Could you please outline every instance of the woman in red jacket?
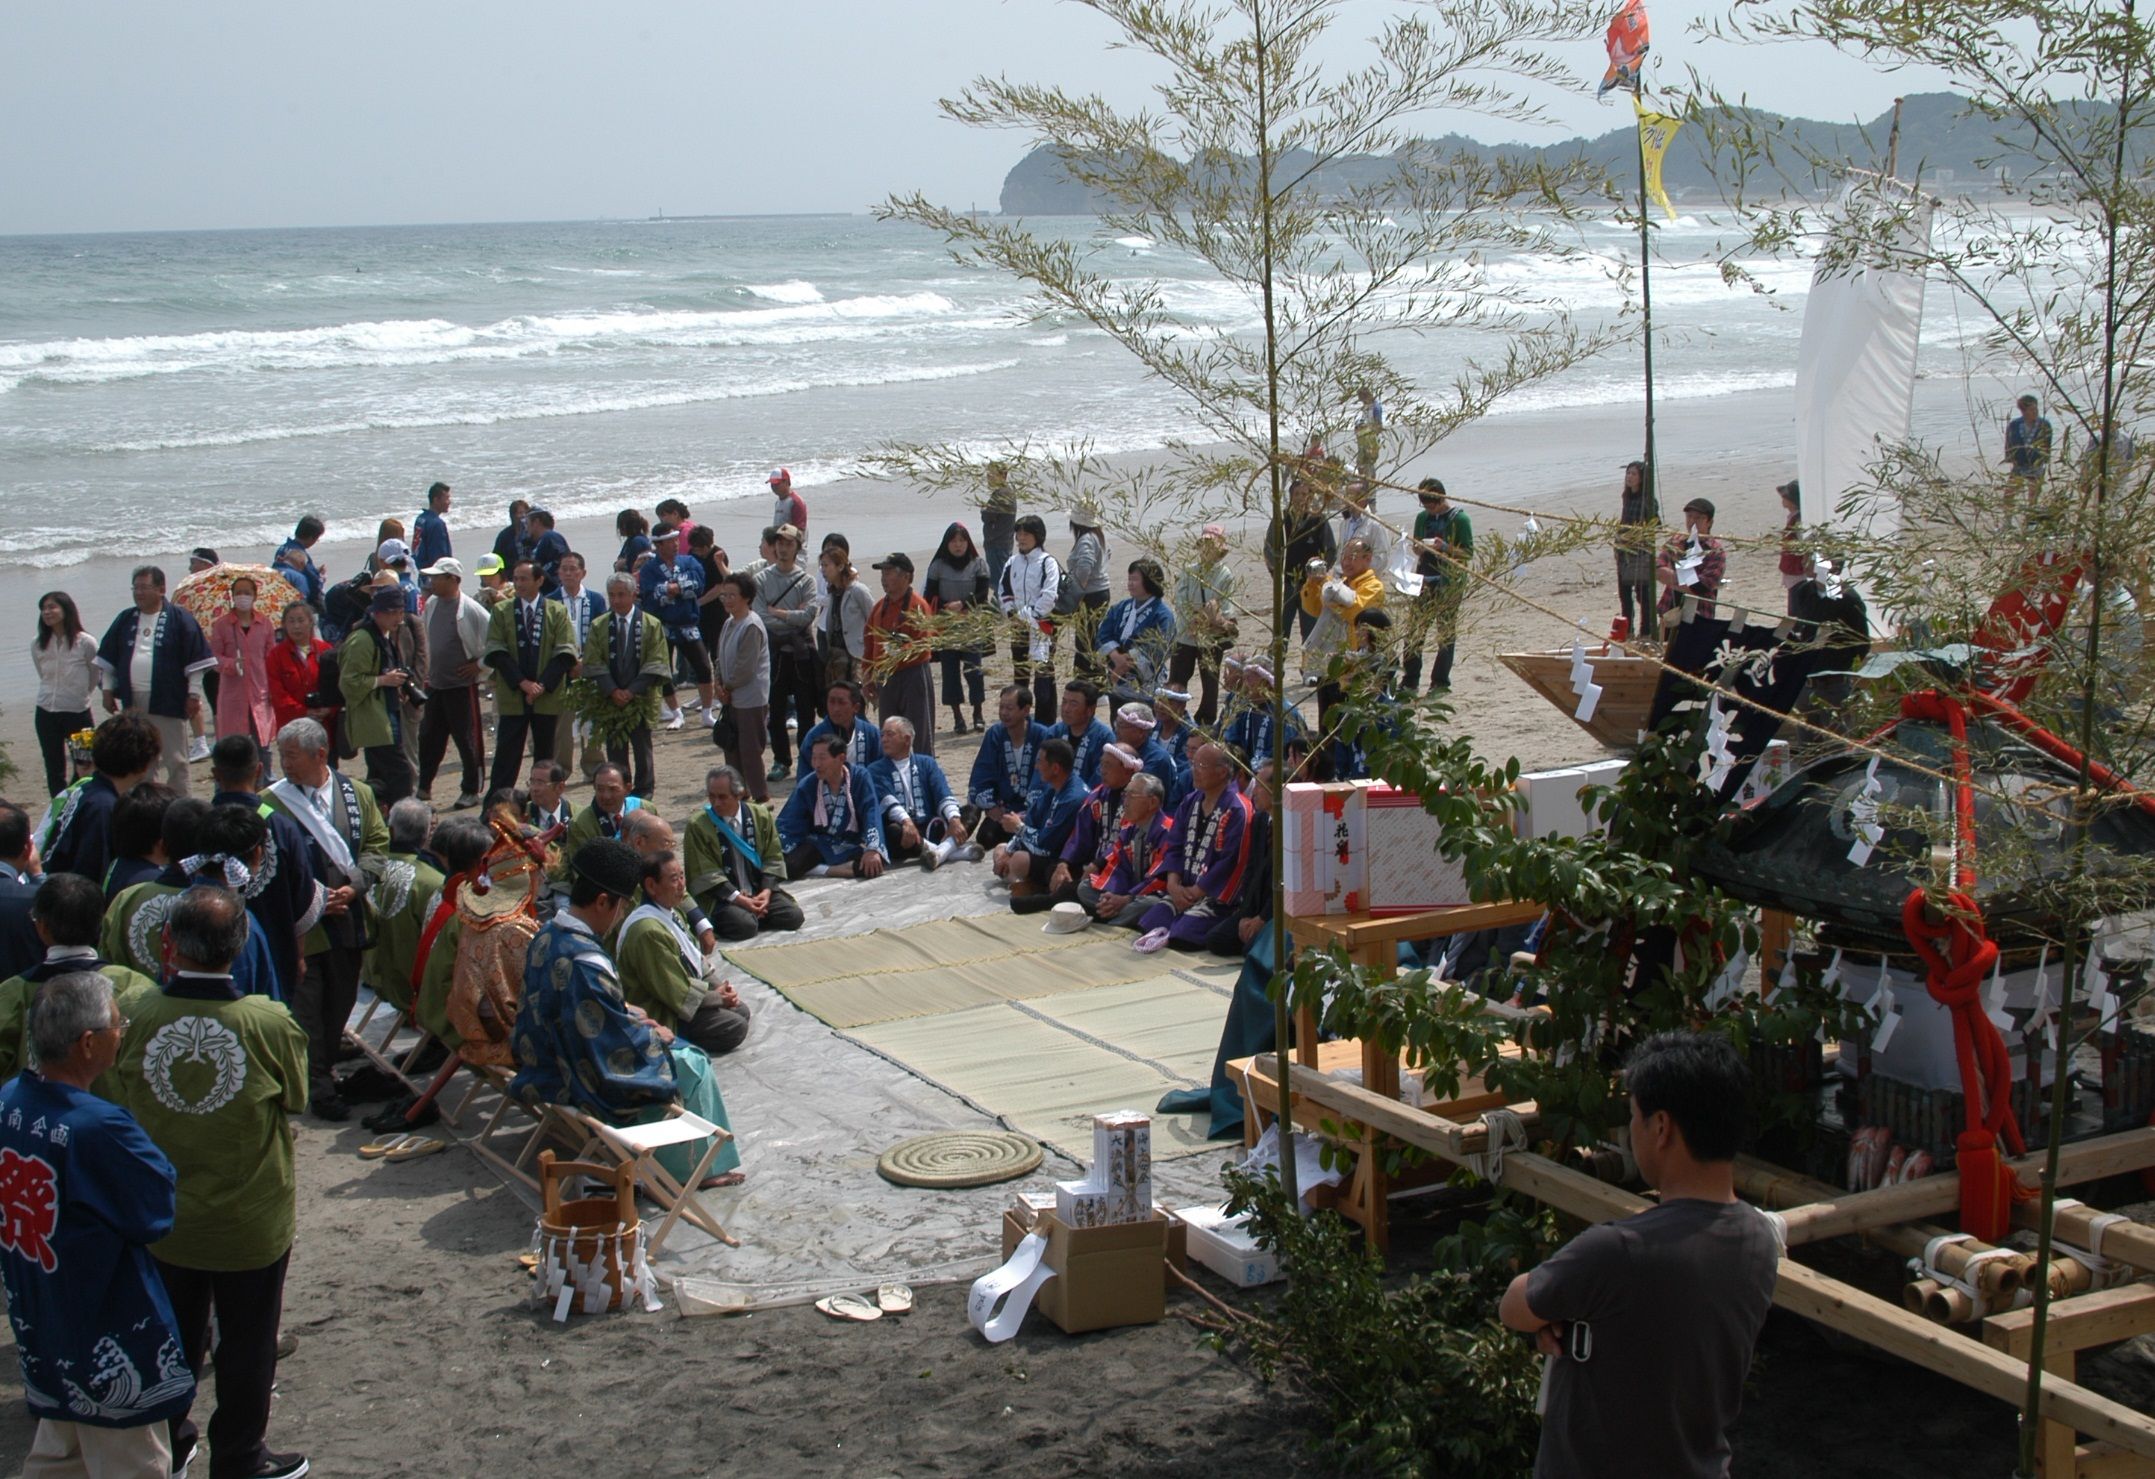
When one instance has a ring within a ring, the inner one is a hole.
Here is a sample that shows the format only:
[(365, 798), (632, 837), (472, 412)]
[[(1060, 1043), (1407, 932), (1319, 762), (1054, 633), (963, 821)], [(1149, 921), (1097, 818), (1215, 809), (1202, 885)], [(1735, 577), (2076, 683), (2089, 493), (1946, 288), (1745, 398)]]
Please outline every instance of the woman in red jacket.
[(282, 619), (283, 638), (272, 647), (267, 662), (272, 713), (278, 730), (296, 718), (309, 717), (327, 721), (336, 711), (316, 706), (310, 702), (319, 685), (322, 645), (317, 639), (313, 610), (301, 602), (295, 602), (285, 609)]

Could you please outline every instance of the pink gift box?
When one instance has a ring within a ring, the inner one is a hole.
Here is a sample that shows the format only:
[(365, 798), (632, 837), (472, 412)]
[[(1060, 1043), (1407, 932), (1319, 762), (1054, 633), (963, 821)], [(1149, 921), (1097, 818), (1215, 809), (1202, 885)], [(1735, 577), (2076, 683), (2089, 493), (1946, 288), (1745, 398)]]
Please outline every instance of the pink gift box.
[(1356, 913), (1367, 907), (1369, 872), (1365, 840), (1365, 798), (1370, 788), (1366, 782), (1347, 783), (1289, 783), (1282, 800), (1285, 907), (1289, 915), (1299, 917)]

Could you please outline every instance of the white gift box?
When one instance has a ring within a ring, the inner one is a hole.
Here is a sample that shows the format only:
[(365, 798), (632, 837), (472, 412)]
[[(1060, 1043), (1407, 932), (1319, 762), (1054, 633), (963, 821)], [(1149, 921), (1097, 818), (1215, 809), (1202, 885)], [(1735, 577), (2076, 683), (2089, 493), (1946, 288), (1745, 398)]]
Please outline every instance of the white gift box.
[(1366, 783), (1290, 783), (1282, 801), (1285, 907), (1291, 917), (1355, 913), (1366, 907), (1369, 874), (1364, 840)]
[(1521, 803), (1515, 813), (1515, 825), (1521, 838), (1542, 839), (1553, 837), (1582, 838), (1599, 833), (1603, 827), (1587, 808), (1581, 792), (1590, 787), (1613, 785), (1627, 762), (1616, 759), (1520, 775), (1516, 783)]
[(1381, 785), (1370, 787), (1365, 798), (1369, 912), (1374, 915), (1397, 914), (1472, 903), (1462, 862), (1441, 856), (1437, 850), (1442, 830), (1434, 817), (1425, 812), (1417, 795)]

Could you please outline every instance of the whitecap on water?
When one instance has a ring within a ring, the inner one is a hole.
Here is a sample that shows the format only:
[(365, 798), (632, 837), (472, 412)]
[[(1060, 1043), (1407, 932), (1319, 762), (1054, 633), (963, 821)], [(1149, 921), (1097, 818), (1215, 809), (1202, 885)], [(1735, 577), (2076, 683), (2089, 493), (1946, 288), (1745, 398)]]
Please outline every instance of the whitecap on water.
[(744, 284), (741, 291), (765, 300), (785, 304), (812, 304), (824, 301), (824, 296), (814, 284), (804, 280), (796, 279), (774, 284)]

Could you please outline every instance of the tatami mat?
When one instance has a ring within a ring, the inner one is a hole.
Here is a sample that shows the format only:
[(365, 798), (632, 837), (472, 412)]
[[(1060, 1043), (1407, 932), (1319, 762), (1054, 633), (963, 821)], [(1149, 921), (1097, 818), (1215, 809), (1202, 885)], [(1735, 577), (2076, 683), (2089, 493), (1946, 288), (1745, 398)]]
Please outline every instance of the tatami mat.
[[(1092, 1116), (1115, 1108), (1149, 1111), (1165, 1092), (1207, 1083), (1239, 964), (1170, 954), (1138, 955), (1125, 931), (1045, 934), (1039, 918), (1003, 913), (935, 921), (840, 938), (730, 950), (728, 958), (843, 1035), (1082, 1163), (1090, 1161)], [(1179, 1115), (1154, 1120), (1154, 1157), (1169, 1160), (1216, 1148), (1200, 1138), (1202, 1121)]]
[(944, 1014), (1001, 1001), (1028, 999), (1134, 981), (1161, 973), (1161, 962), (1130, 950), (1128, 933), (1090, 930), (1073, 934), (1049, 934), (1042, 930), (1040, 917), (1003, 914), (940, 920), (848, 937), (729, 950), (727, 957), (830, 1026), (846, 1029), (922, 1015)]

